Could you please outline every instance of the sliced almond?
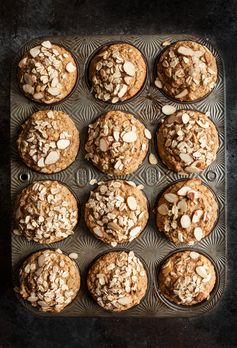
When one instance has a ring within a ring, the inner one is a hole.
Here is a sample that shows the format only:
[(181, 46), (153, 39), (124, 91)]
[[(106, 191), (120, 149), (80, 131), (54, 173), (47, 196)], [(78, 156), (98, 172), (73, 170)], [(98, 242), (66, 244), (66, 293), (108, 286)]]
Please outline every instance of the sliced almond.
[(128, 132), (124, 134), (123, 133), (122, 139), (124, 142), (129, 143), (133, 142), (137, 140), (137, 133), (133, 131), (130, 131)]
[(190, 257), (194, 260), (198, 259), (199, 257), (201, 255), (196, 252), (192, 252), (194, 251), (190, 252)]
[(123, 84), (121, 89), (120, 89), (118, 93), (118, 97), (121, 98), (125, 95), (128, 89), (127, 85)]
[(76, 70), (76, 66), (71, 62), (69, 62), (66, 66), (66, 70), (70, 73), (74, 72)]
[(162, 82), (158, 79), (156, 79), (154, 83), (157, 88), (161, 89), (163, 86)]
[(203, 278), (206, 278), (208, 275), (204, 266), (197, 266), (195, 270), (197, 274)]
[(183, 161), (188, 164), (189, 163), (193, 162), (193, 158), (188, 154), (184, 153), (180, 153), (179, 155), (182, 161)]
[(201, 218), (203, 214), (203, 210), (197, 210), (193, 213), (192, 222), (192, 223), (196, 223), (200, 221), (200, 217)]
[(50, 41), (45, 41), (41, 43), (41, 47), (42, 46), (49, 49), (53, 46), (52, 45)]
[(77, 258), (78, 260), (78, 254), (76, 253), (70, 253), (68, 256), (72, 259), (76, 260)]
[(166, 215), (168, 215), (169, 210), (167, 205), (165, 204), (160, 204), (162, 205), (158, 206), (158, 213), (165, 216)]
[(45, 166), (44, 159), (45, 158), (41, 158), (37, 163), (37, 166), (41, 168), (43, 168)]
[(186, 229), (187, 228), (189, 228), (191, 224), (191, 220), (189, 216), (185, 214), (185, 215), (182, 216), (180, 220), (180, 223), (182, 227)]
[(158, 161), (156, 157), (152, 152), (150, 155), (149, 153), (149, 163), (153, 165), (155, 165), (159, 162)]
[(51, 151), (47, 156), (45, 159), (45, 164), (48, 165), (56, 163), (59, 159), (60, 157), (59, 153), (56, 151)]
[(47, 90), (47, 92), (53, 96), (58, 96), (60, 93), (60, 89), (55, 87), (49, 87)]
[(162, 106), (162, 110), (163, 114), (168, 115), (170, 115), (176, 112), (176, 108), (174, 106), (166, 104), (167, 105)]
[(132, 302), (132, 298), (130, 297), (123, 297), (119, 299), (118, 300), (117, 302), (122, 305), (126, 305), (131, 303)]
[(101, 138), (99, 142), (99, 147), (102, 152), (106, 152), (107, 151), (109, 146), (107, 141), (105, 140), (107, 139)]
[(61, 139), (57, 141), (57, 147), (60, 149), (66, 149), (70, 144), (70, 140), (66, 139)]
[(113, 136), (116, 141), (119, 141), (120, 133), (119, 131), (113, 131)]
[(131, 229), (129, 234), (131, 238), (132, 237), (135, 237), (139, 234), (141, 230), (141, 226), (137, 226)]
[(145, 127), (144, 133), (145, 137), (150, 140), (152, 137), (151, 132), (146, 128)]
[(196, 123), (202, 128), (208, 128), (209, 126), (209, 122), (205, 122), (204, 124), (201, 120), (196, 120)]
[(181, 196), (186, 196), (186, 194), (192, 189), (188, 186), (183, 186), (182, 188), (177, 191), (177, 194)]
[(181, 232), (178, 232), (178, 239), (180, 242), (184, 242), (183, 235)]
[(113, 97), (111, 101), (113, 104), (118, 102), (119, 100), (119, 98), (117, 97)]
[(128, 74), (130, 76), (134, 76), (135, 74), (135, 68), (134, 64), (128, 61), (126, 61), (123, 66), (123, 68), (126, 74)]
[(137, 208), (137, 202), (135, 197), (133, 196), (129, 196), (127, 199), (127, 203), (129, 208), (132, 210), (136, 210)]
[(179, 201), (177, 205), (177, 207), (180, 211), (181, 213), (185, 213), (187, 210), (187, 206), (186, 199), (183, 199)]
[(26, 93), (33, 94), (34, 94), (34, 87), (28, 84), (24, 84), (22, 87), (24, 92)]
[(196, 227), (194, 230), (194, 235), (197, 241), (200, 241), (201, 240), (203, 236), (203, 232), (201, 228), (200, 227)]
[(175, 96), (175, 98), (181, 98), (185, 97), (188, 93), (188, 91), (189, 90), (185, 89), (184, 90)]
[(199, 173), (201, 170), (194, 166), (187, 166), (189, 167), (185, 167), (185, 171), (189, 173)]
[(109, 222), (107, 225), (108, 229), (111, 229), (117, 232), (121, 230), (121, 227), (115, 223), (113, 222)]
[(194, 55), (194, 51), (190, 48), (188, 47), (180, 46), (179, 48), (178, 46), (177, 52), (183, 55), (188, 56), (192, 56)]
[(172, 203), (176, 203), (178, 200), (178, 196), (175, 194), (171, 193), (168, 193), (164, 194), (164, 198), (169, 202)]
[(37, 55), (38, 57), (39, 52), (40, 54), (40, 49), (37, 47), (33, 47), (35, 48), (30, 49), (30, 51), (29, 51), (32, 57), (35, 58)]
[(162, 41), (162, 46), (166, 47), (164, 46), (168, 46), (172, 43), (168, 40), (167, 40), (163, 42)]
[(34, 95), (33, 93), (33, 97), (35, 100), (39, 100), (43, 98), (44, 97), (43, 93), (35, 93)]
[(186, 124), (189, 122), (190, 118), (188, 114), (186, 113), (185, 112), (182, 116), (182, 121), (185, 125)]

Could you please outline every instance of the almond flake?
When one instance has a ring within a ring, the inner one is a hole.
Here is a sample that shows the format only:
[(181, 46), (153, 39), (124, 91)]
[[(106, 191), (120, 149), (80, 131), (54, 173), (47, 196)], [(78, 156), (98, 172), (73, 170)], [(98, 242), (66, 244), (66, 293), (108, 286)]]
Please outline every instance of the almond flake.
[(181, 98), (185, 97), (188, 93), (188, 91), (189, 90), (185, 89), (184, 90), (175, 96), (175, 98)]
[(53, 96), (58, 96), (60, 93), (60, 89), (55, 87), (53, 88), (54, 87), (49, 87), (47, 90), (47, 92)]
[(185, 229), (190, 227), (191, 223), (190, 217), (187, 215), (183, 215), (180, 220), (180, 223), (183, 228), (185, 228)]
[(179, 48), (178, 46), (177, 52), (183, 55), (188, 56), (192, 56), (194, 55), (194, 51), (190, 48), (182, 46), (180, 46)]
[(156, 79), (155, 82), (154, 81), (156, 87), (160, 89), (163, 87), (162, 82), (158, 79)]
[(69, 62), (66, 66), (66, 70), (70, 73), (74, 72), (76, 70), (76, 66), (73, 64), (71, 63), (73, 62)]
[(35, 48), (30, 49), (30, 51), (29, 51), (32, 57), (35, 58), (37, 55), (38, 57), (39, 52), (40, 54), (40, 49), (37, 47), (33, 47)]
[(203, 210), (196, 210), (193, 215), (192, 219), (192, 223), (196, 223), (200, 221), (200, 217), (201, 218), (203, 214)]
[(35, 100), (39, 100), (43, 98), (45, 96), (41, 93), (35, 93), (33, 96), (33, 97)]
[(202, 128), (208, 128), (209, 126), (209, 122), (205, 122), (204, 124), (201, 120), (196, 120), (196, 123)]
[(57, 141), (57, 147), (60, 149), (66, 149), (70, 144), (70, 140), (66, 139), (61, 139)]
[(133, 142), (137, 140), (137, 134), (135, 132), (131, 131), (126, 133), (122, 136), (122, 140), (125, 142), (129, 143)]
[(163, 106), (162, 105), (162, 110), (163, 114), (168, 115), (170, 115), (176, 112), (176, 108), (174, 106), (167, 104)]
[(156, 165), (158, 162), (156, 157), (152, 152), (149, 156), (149, 163), (153, 165)]
[(113, 131), (113, 136), (116, 141), (119, 141), (120, 133), (119, 131)]
[(24, 92), (26, 93), (33, 94), (34, 94), (34, 87), (30, 86), (32, 85), (26, 84), (24, 86), (23, 84), (23, 88), (22, 86)]
[(103, 138), (101, 138), (99, 142), (99, 147), (101, 151), (106, 152), (108, 149), (108, 142)]
[(178, 232), (178, 239), (180, 242), (184, 242), (183, 235), (181, 232)]
[(203, 236), (203, 232), (201, 228), (200, 227), (196, 227), (194, 230), (194, 235), (197, 241), (200, 241), (201, 240)]
[(122, 305), (126, 305), (131, 303), (132, 302), (132, 298), (130, 297), (123, 297), (119, 299), (118, 300), (117, 302)]
[(118, 93), (118, 97), (121, 98), (126, 94), (128, 88), (127, 85), (123, 84), (122, 87)]
[(200, 171), (201, 170), (194, 166), (187, 166), (189, 167), (185, 167), (185, 171), (189, 173), (199, 173)]
[(168, 46), (172, 43), (168, 40), (167, 40), (163, 42), (162, 41), (162, 46), (164, 47), (167, 46)]
[(123, 68), (126, 74), (128, 74), (130, 76), (134, 76), (135, 74), (135, 68), (133, 64), (133, 63), (126, 61), (123, 66)]
[(198, 259), (200, 255), (196, 252), (190, 252), (190, 257), (194, 260)]
[(59, 160), (60, 156), (58, 152), (54, 151), (51, 151), (47, 156), (45, 159), (45, 163), (46, 165), (50, 165), (55, 163)]
[(176, 193), (181, 196), (186, 196), (186, 195), (191, 189), (191, 188), (187, 186), (184, 186)]
[(129, 208), (132, 210), (136, 210), (137, 208), (137, 202), (135, 197), (133, 196), (129, 196), (127, 199), (127, 203)]
[(41, 158), (37, 163), (37, 166), (41, 168), (43, 168), (45, 166), (44, 159), (45, 158)]
[(50, 49), (52, 46), (50, 41), (45, 41), (41, 43), (41, 47), (42, 46), (46, 48)]
[(145, 137), (150, 140), (152, 137), (151, 132), (146, 128), (145, 127), (144, 133)]
[(76, 253), (70, 253), (68, 256), (72, 259), (77, 259), (78, 258), (78, 254)]
[(190, 118), (188, 114), (186, 113), (185, 112), (182, 116), (182, 121), (185, 125), (186, 124), (189, 122)]
[(206, 278), (208, 275), (204, 266), (197, 266), (196, 269), (196, 273), (203, 278)]
[(168, 215), (169, 210), (166, 204), (163, 204), (159, 206), (158, 209), (158, 213), (162, 215)]
[(171, 193), (168, 193), (164, 194), (164, 198), (169, 202), (172, 203), (176, 203), (178, 200), (178, 196), (175, 194)]
[(184, 163), (189, 163), (193, 162), (193, 158), (188, 154), (184, 153), (180, 153), (179, 155), (182, 161), (186, 162)]
[(137, 226), (137, 227), (131, 229), (129, 235), (131, 236), (129, 237), (134, 237), (138, 235), (139, 234), (141, 230), (141, 226)]

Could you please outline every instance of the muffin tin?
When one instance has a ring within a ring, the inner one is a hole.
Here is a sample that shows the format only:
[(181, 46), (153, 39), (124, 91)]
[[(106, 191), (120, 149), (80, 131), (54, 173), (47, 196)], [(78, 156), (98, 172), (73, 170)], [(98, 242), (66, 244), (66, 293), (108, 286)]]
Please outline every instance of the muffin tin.
[[(226, 216), (225, 111), (225, 88), (224, 67), (222, 59), (213, 45), (209, 41), (202, 38), (189, 35), (177, 35), (128, 36), (124, 35), (79, 37), (81, 36), (39, 38), (29, 42), (21, 48), (13, 62), (11, 84), (11, 186), (12, 206), (14, 206), (16, 196), (24, 187), (37, 180), (58, 180), (68, 186), (78, 199), (80, 203), (79, 222), (73, 235), (62, 241), (48, 245), (41, 245), (37, 243), (28, 241), (23, 237), (12, 234), (12, 262), (14, 287), (18, 285), (18, 273), (20, 265), (30, 254), (39, 250), (50, 248), (55, 249), (59, 248), (67, 254), (74, 252), (78, 254), (77, 264), (80, 270), (82, 283), (81, 288), (75, 300), (60, 313), (44, 313), (32, 308), (30, 304), (20, 298), (21, 303), (36, 315), (47, 316), (84, 317), (189, 317), (199, 315), (209, 311), (218, 303), (223, 293), (226, 281), (226, 241), (227, 237)], [(152, 211), (159, 193), (170, 184), (185, 177), (169, 170), (158, 160), (158, 165), (151, 165), (148, 161), (148, 155), (136, 172), (122, 177), (121, 179), (131, 180), (138, 184), (144, 185), (144, 192), (148, 198), (150, 209), (150, 216), (147, 226), (140, 236), (129, 243), (113, 248), (98, 240), (90, 233), (85, 224), (83, 214), (84, 205), (88, 198), (89, 192), (96, 187), (89, 184), (92, 179), (99, 181), (112, 178), (100, 172), (90, 163), (84, 159), (85, 155), (84, 147), (87, 133), (87, 127), (102, 113), (109, 110), (119, 110), (131, 112), (152, 132), (152, 139), (149, 145), (149, 153), (157, 154), (155, 136), (158, 124), (164, 116), (161, 111), (161, 107), (166, 104), (174, 105), (177, 109), (192, 109), (210, 113), (212, 119), (218, 129), (220, 145), (216, 161), (199, 175), (190, 174), (188, 178), (199, 177), (214, 191), (217, 197), (220, 209), (218, 222), (211, 234), (192, 247), (185, 246), (177, 247), (166, 239), (157, 229), (155, 223), (155, 217)], [(80, 132), (81, 139), (80, 150), (75, 162), (67, 169), (55, 174), (41, 174), (31, 170), (24, 165), (17, 152), (16, 141), (21, 125), (33, 112), (50, 108), (64, 111), (71, 116)], [(154, 65), (160, 53), (164, 48), (161, 43), (168, 40), (173, 43), (179, 40), (193, 40), (205, 45), (209, 48), (216, 58), (218, 69), (218, 83), (212, 92), (205, 98), (197, 102), (185, 103), (175, 101), (167, 97), (154, 85), (155, 75)], [(142, 260), (148, 272), (148, 290), (140, 304), (126, 311), (119, 313), (110, 313), (99, 307), (90, 295), (86, 287), (86, 277), (90, 264), (102, 254), (112, 250), (133, 250), (138, 257)], [(51, 105), (42, 105), (26, 98), (20, 91), (17, 80), (17, 64), (24, 53), (44, 40), (48, 40), (63, 46), (72, 52), (78, 63), (78, 81), (72, 93), (62, 101)], [(147, 77), (143, 88), (136, 96), (122, 103), (113, 104), (97, 100), (93, 95), (88, 83), (88, 62), (101, 47), (112, 42), (125, 42), (136, 46), (144, 56), (148, 64)], [(189, 307), (175, 305), (165, 299), (160, 295), (157, 284), (158, 272), (161, 265), (170, 254), (185, 249), (190, 249), (205, 254), (214, 264), (217, 275), (217, 281), (209, 299), (200, 304)], [(14, 227), (14, 211), (13, 213), (13, 229)]]

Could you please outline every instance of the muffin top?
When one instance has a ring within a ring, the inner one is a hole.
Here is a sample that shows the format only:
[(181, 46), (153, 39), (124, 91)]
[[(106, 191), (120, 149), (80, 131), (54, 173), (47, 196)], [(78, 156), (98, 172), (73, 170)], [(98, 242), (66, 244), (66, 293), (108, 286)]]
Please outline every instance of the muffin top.
[(148, 141), (151, 137), (150, 133), (141, 122), (136, 119), (133, 115), (120, 111), (109, 111), (98, 118), (94, 123), (89, 125), (88, 134), (88, 138), (85, 147), (87, 153), (85, 157), (103, 172), (109, 175), (116, 175), (120, 176), (134, 172), (142, 162), (145, 157), (148, 150)]
[(212, 192), (198, 179), (191, 179), (177, 182), (167, 188), (158, 201), (156, 209), (156, 223), (159, 230), (165, 233), (166, 237), (176, 244), (186, 243), (191, 245), (199, 241), (210, 233), (218, 217), (218, 204)]
[(116, 251), (114, 252), (110, 252), (102, 256), (96, 260), (90, 269), (87, 278), (87, 286), (93, 297), (100, 306), (109, 311), (114, 311), (119, 312), (130, 308), (140, 303), (146, 292), (147, 286), (147, 277), (146, 272), (139, 258), (135, 256), (133, 252)]
[(22, 126), (22, 131), (21, 131), (17, 141), (18, 151), (22, 159), (28, 167), (37, 171), (44, 173), (55, 173), (66, 168), (74, 161), (79, 149), (79, 133), (74, 123), (68, 115), (62, 111), (52, 110), (43, 110), (35, 113), (29, 118), (25, 122)]
[(196, 42), (190, 41), (178, 41), (167, 48), (161, 55), (157, 67), (157, 78), (155, 82), (156, 86), (164, 91), (167, 95), (180, 101), (195, 101), (207, 95), (214, 87), (217, 81), (217, 67), (215, 58), (208, 48)]
[(80, 276), (78, 268), (75, 262), (66, 255), (61, 252), (58, 248), (57, 250), (45, 250), (37, 252), (28, 257), (21, 267), (19, 274), (19, 294), (33, 306), (44, 312), (61, 312), (76, 296), (80, 287)]
[(77, 70), (76, 63), (70, 52), (64, 48), (49, 41), (44, 41), (39, 45), (30, 49), (29, 51), (25, 53), (18, 65), (18, 79), (20, 87), (24, 94), (31, 99), (38, 102), (49, 104), (60, 101), (66, 97), (72, 90), (75, 85), (77, 78)]
[(115, 103), (129, 99), (135, 95), (143, 86), (146, 76), (146, 64), (142, 55), (138, 49), (131, 45), (123, 43), (118, 44), (114, 44), (104, 47), (92, 60), (89, 67), (89, 78), (92, 84), (93, 89), (96, 98), (104, 101), (108, 101)]
[(194, 251), (183, 251), (174, 254), (168, 258), (162, 266), (159, 275), (159, 280), (158, 278), (160, 292), (169, 300), (179, 305), (184, 305), (189, 306), (200, 302), (208, 298), (215, 285), (216, 279), (216, 275), (214, 267), (208, 258)]
[(98, 187), (90, 193), (90, 197), (85, 207), (85, 220), (88, 227), (94, 234), (98, 238), (105, 242), (115, 246), (119, 243), (122, 243), (131, 241), (141, 233), (145, 227), (149, 216), (147, 200), (141, 190), (132, 181), (116, 180), (110, 180), (112, 181), (100, 182)]
[(66, 238), (73, 233), (73, 230), (78, 220), (78, 209), (77, 202), (73, 194), (69, 191), (67, 187), (56, 181), (47, 180), (35, 182), (27, 187), (18, 195), (16, 203), (16, 222), (19, 233), (18, 234), (24, 235), (29, 240), (33, 240), (40, 243), (53, 243)]
[(219, 140), (217, 131), (215, 126), (206, 114), (201, 113), (197, 111), (187, 110), (180, 110), (165, 118), (165, 119), (160, 126), (157, 135), (158, 152), (165, 165), (174, 171), (182, 173), (198, 173), (203, 170), (215, 160), (217, 151), (219, 146)]

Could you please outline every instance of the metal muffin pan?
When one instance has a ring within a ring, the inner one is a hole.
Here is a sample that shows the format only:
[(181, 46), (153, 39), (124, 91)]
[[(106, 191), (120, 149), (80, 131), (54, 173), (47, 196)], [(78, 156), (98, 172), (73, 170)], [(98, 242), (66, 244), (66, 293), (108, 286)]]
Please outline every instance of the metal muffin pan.
[[(101, 36), (80, 37), (80, 36), (38, 38), (27, 43), (19, 51), (13, 63), (11, 81), (11, 100), (10, 104), (11, 112), (11, 186), (12, 206), (14, 207), (16, 195), (25, 187), (34, 181), (41, 180), (57, 180), (68, 186), (79, 201), (79, 222), (73, 235), (62, 241), (48, 245), (41, 245), (37, 243), (28, 241), (23, 237), (12, 234), (12, 265), (14, 286), (18, 286), (18, 273), (19, 267), (28, 255), (39, 250), (49, 248), (55, 249), (59, 248), (67, 254), (74, 252), (78, 254), (77, 264), (80, 270), (81, 278), (81, 288), (75, 300), (60, 313), (44, 313), (39, 311), (18, 296), (21, 303), (36, 315), (47, 316), (88, 317), (190, 317), (199, 315), (212, 310), (220, 300), (225, 288), (227, 268), (226, 253), (227, 228), (226, 215), (226, 168), (225, 157), (226, 153), (225, 142), (225, 88), (224, 65), (221, 57), (209, 40), (200, 37), (189, 35), (151, 35), (143, 36), (129, 35)], [(220, 145), (216, 161), (199, 175), (194, 174), (183, 176), (171, 171), (159, 160), (157, 165), (150, 165), (147, 156), (137, 171), (120, 179), (132, 180), (137, 184), (144, 184), (144, 192), (148, 198), (150, 217), (146, 227), (139, 237), (130, 242), (114, 248), (96, 239), (85, 225), (83, 210), (90, 191), (96, 187), (89, 184), (91, 178), (98, 181), (107, 180), (116, 177), (110, 177), (100, 172), (90, 163), (84, 159), (85, 155), (84, 147), (87, 135), (87, 127), (100, 115), (106, 111), (113, 110), (120, 110), (130, 112), (136, 116), (152, 133), (148, 152), (157, 154), (155, 134), (159, 123), (164, 116), (161, 111), (161, 107), (166, 104), (174, 105), (178, 109), (191, 109), (209, 113), (218, 130)], [(178, 180), (193, 177), (198, 177), (213, 190), (216, 195), (219, 205), (219, 219), (213, 231), (205, 238), (192, 247), (186, 246), (177, 247), (166, 239), (161, 233), (157, 231), (153, 209), (159, 193), (170, 184)], [(41, 174), (29, 169), (21, 160), (17, 152), (16, 141), (22, 123), (34, 112), (50, 108), (65, 111), (74, 121), (80, 133), (81, 140), (79, 153), (74, 163), (65, 170), (55, 174)], [(216, 58), (218, 69), (218, 83), (212, 92), (205, 98), (199, 101), (191, 103), (175, 101), (167, 97), (154, 85), (155, 75), (155, 70), (154, 66), (160, 53), (164, 48), (161, 43), (167, 40), (174, 42), (180, 40), (193, 40), (205, 45), (209, 48)], [(137, 256), (141, 258), (148, 273), (148, 288), (145, 296), (139, 305), (121, 313), (110, 313), (101, 308), (92, 298), (86, 286), (86, 276), (90, 265), (99, 255), (112, 250), (133, 250)], [(72, 93), (62, 101), (52, 105), (42, 105), (26, 98), (20, 91), (17, 80), (17, 65), (21, 57), (27, 50), (43, 41), (44, 39), (63, 46), (70, 51), (77, 60), (78, 68), (78, 81)], [(88, 63), (95, 52), (105, 45), (114, 42), (124, 42), (132, 44), (140, 50), (148, 64), (147, 77), (144, 85), (141, 91), (131, 99), (119, 104), (112, 104), (97, 100), (90, 89), (88, 83)], [(158, 270), (167, 256), (175, 252), (187, 249), (191, 249), (204, 254), (213, 261), (217, 274), (217, 280), (216, 285), (209, 299), (199, 304), (189, 307), (175, 305), (166, 300), (159, 292), (157, 282)]]

